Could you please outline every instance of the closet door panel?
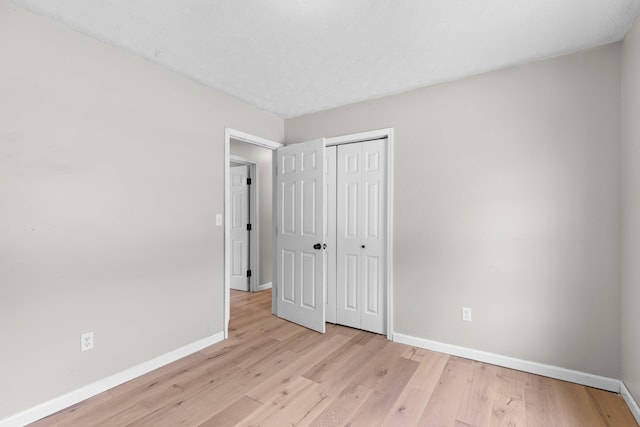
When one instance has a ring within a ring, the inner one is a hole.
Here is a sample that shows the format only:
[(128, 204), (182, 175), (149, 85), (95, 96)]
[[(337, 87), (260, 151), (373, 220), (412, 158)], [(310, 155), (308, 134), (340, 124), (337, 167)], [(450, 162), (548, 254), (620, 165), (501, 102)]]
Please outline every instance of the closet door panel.
[(364, 239), (381, 239), (381, 227), (379, 215), (381, 210), (380, 198), (381, 186), (379, 182), (366, 182), (364, 185), (365, 189), (364, 193), (365, 197), (363, 213), (364, 227)]
[(385, 254), (386, 246), (386, 195), (385, 191), (386, 175), (386, 147), (385, 140), (362, 142), (362, 156), (364, 160), (362, 169), (362, 185), (364, 189), (362, 220), (363, 224), (362, 247), (363, 264), (362, 271), (362, 289), (364, 305), (361, 314), (361, 328), (370, 331), (378, 333), (386, 333), (386, 258)]
[(345, 225), (344, 236), (345, 238), (358, 239), (360, 238), (360, 222), (359, 207), (361, 199), (360, 194), (360, 182), (350, 182), (345, 184), (344, 185), (344, 213)]
[(361, 256), (362, 222), (361, 208), (362, 204), (362, 180), (361, 175), (362, 169), (361, 144), (338, 145), (337, 172), (337, 260), (337, 323), (356, 328), (361, 328), (360, 314), (362, 310), (362, 267)]
[(337, 146), (337, 224), (337, 284), (336, 294), (337, 300), (336, 315), (337, 323), (382, 334), (386, 333), (386, 207), (386, 140), (378, 140)]
[(345, 259), (344, 298), (345, 298), (344, 305), (344, 309), (354, 311), (358, 310), (357, 298), (358, 292), (359, 261), (359, 256), (355, 255), (346, 255)]

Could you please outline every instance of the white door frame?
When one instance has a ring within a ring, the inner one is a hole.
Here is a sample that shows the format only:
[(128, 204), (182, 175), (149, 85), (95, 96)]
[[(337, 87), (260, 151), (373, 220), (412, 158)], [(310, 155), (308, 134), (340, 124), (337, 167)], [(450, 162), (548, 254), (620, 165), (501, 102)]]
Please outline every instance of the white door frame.
[(326, 145), (328, 146), (360, 142), (371, 140), (386, 138), (387, 140), (386, 187), (387, 191), (386, 204), (386, 258), (387, 262), (386, 277), (386, 287), (387, 305), (386, 309), (387, 321), (386, 323), (387, 339), (393, 341), (393, 321), (394, 317), (393, 308), (393, 220), (394, 192), (393, 175), (393, 162), (394, 132), (393, 128), (382, 129), (340, 136), (328, 138), (326, 138)]
[(260, 224), (259, 223), (259, 190), (257, 177), (258, 175), (258, 167), (257, 162), (236, 155), (230, 154), (230, 163), (236, 163), (242, 165), (248, 166), (248, 176), (251, 180), (251, 185), (249, 188), (249, 214), (248, 221), (252, 226), (249, 232), (249, 245), (250, 249), (249, 258), (249, 268), (252, 274), (249, 280), (249, 292), (255, 292), (259, 290), (260, 282), (260, 272), (259, 235)]
[(230, 315), (230, 220), (230, 184), (229, 179), (230, 169), (229, 171), (231, 157), (230, 150), (231, 139), (238, 140), (273, 150), (282, 146), (282, 144), (263, 138), (233, 129), (225, 127), (224, 177), (224, 195), (225, 199), (224, 206), (224, 338), (228, 339), (228, 330)]

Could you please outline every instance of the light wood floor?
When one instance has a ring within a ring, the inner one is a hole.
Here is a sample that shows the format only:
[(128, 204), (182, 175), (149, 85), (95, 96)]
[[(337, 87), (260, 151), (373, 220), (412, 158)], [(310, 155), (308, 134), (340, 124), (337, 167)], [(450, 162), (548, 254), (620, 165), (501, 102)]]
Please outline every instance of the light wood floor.
[(37, 422), (33, 426), (251, 426), (255, 425), (274, 426), (415, 426), (608, 426), (613, 427), (638, 426), (619, 395), (595, 389), (390, 342), (382, 336), (334, 325), (328, 325), (328, 333), (321, 335), (270, 315), (271, 292), (252, 294), (233, 291), (232, 296), (232, 312), (229, 339)]

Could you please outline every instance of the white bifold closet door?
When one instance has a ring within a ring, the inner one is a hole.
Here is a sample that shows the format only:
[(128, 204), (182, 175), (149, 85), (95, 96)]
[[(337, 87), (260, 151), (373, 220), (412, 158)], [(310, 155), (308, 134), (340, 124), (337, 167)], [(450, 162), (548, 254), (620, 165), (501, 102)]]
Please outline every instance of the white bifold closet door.
[(386, 333), (386, 217), (385, 213), (386, 195), (386, 139), (341, 145), (337, 146), (337, 182), (336, 249), (337, 253), (336, 278), (336, 323), (381, 334)]

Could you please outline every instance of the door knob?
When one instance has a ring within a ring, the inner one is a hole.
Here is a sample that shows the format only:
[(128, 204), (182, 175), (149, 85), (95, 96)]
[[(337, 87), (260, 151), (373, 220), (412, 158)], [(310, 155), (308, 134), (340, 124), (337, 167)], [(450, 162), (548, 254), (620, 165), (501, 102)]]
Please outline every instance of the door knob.
[(313, 248), (317, 250), (318, 250), (322, 249), (322, 245), (319, 243), (315, 243), (317, 244), (314, 244)]
[(362, 247), (364, 250), (365, 246), (366, 245), (361, 245), (361, 249)]

